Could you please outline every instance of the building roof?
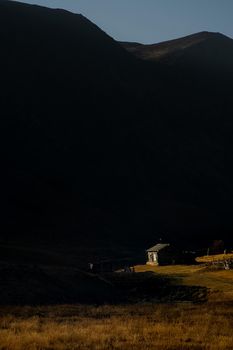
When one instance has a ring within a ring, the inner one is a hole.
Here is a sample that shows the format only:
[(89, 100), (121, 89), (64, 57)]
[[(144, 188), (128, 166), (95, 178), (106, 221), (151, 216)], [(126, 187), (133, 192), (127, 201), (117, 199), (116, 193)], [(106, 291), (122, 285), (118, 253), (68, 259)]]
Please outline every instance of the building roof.
[(170, 245), (171, 244), (164, 244), (160, 243), (158, 244), (157, 244), (154, 246), (148, 249), (147, 248), (147, 252), (157, 252), (161, 250)]

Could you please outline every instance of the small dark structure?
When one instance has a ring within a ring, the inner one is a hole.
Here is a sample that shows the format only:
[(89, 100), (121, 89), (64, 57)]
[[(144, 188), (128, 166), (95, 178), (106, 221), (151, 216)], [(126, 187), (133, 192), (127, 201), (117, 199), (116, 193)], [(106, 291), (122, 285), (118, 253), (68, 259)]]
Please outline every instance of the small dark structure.
[(195, 252), (188, 251), (184, 251), (174, 246), (167, 243), (159, 243), (154, 246), (146, 250), (148, 259), (147, 264), (150, 265), (156, 266), (161, 265), (184, 264), (194, 264), (196, 255)]
[(156, 266), (162, 263), (164, 264), (166, 260), (169, 265), (172, 261), (171, 254), (169, 254), (170, 249), (170, 244), (165, 244), (159, 243), (152, 247), (147, 250), (148, 259), (147, 264)]

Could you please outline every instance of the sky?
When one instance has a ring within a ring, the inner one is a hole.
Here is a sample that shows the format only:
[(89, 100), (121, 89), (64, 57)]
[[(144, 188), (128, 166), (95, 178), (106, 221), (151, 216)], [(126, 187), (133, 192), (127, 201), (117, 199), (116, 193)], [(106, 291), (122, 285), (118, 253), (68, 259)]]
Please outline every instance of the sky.
[(127, 41), (134, 41), (144, 43), (154, 43), (176, 38), (202, 31), (220, 32), (233, 38), (233, 0), (20, 0), (22, 2), (56, 8), (63, 8), (76, 13), (80, 13), (92, 21), (116, 40)]

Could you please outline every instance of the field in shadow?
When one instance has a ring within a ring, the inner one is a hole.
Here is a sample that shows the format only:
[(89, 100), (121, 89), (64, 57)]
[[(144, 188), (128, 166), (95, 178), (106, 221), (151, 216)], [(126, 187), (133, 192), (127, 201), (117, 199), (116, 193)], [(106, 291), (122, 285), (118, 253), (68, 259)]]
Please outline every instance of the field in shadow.
[(0, 266), (0, 305), (41, 305), (70, 303), (101, 304), (108, 303), (117, 304), (121, 303), (154, 302), (175, 302), (179, 301), (202, 302), (207, 300), (207, 288), (196, 286), (189, 286), (174, 284), (172, 277), (161, 276), (157, 275), (152, 272), (128, 273), (116, 273), (94, 274), (80, 270), (74, 267), (49, 266), (27, 265), (21, 265), (2, 263)]

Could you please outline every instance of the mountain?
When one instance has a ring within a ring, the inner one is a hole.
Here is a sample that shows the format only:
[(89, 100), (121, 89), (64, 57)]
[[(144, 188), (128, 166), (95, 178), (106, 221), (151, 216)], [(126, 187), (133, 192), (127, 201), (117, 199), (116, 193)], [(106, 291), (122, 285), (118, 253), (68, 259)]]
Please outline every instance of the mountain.
[(181, 66), (188, 65), (189, 69), (212, 68), (220, 67), (224, 70), (233, 72), (233, 40), (230, 38), (220, 33), (206, 32), (201, 32), (181, 38), (151, 45), (145, 45), (137, 43), (122, 42), (121, 45), (128, 51), (141, 59), (158, 62), (162, 62), (166, 64), (172, 65), (176, 64)]
[[(144, 67), (117, 43), (101, 30), (81, 15), (75, 15), (62, 10), (55, 10), (9, 1), (0, 1), (0, 31), (1, 45), (0, 70), (1, 75), (0, 102), (1, 117), (0, 140), (2, 169), (1, 176), (1, 205), (2, 209), (1, 236), (3, 242), (16, 239), (22, 242), (40, 242), (46, 240), (57, 242), (68, 236), (70, 241), (76, 236), (75, 246), (100, 244), (108, 239), (110, 243), (114, 235), (111, 230), (118, 230), (126, 214), (136, 180), (134, 173), (136, 157), (131, 139), (135, 138), (131, 129), (132, 119), (137, 106), (133, 107), (136, 99), (138, 104), (144, 95), (140, 86), (144, 78)], [(124, 206), (121, 201), (125, 195), (126, 200)]]
[(72, 91), (73, 86), (90, 92), (90, 83), (93, 88), (97, 86), (99, 90), (103, 89), (106, 94), (105, 84), (110, 80), (114, 80), (115, 89), (122, 85), (127, 85), (127, 77), (130, 73), (129, 65), (133, 64), (132, 58), (111, 38), (96, 26), (81, 15), (76, 15), (63, 10), (53, 10), (37, 6), (28, 5), (12, 1), (0, 1), (1, 11), (0, 15), (1, 25), (0, 29), (2, 52), (1, 62), (4, 69), (2, 72), (4, 81), (12, 89), (11, 79), (18, 79), (18, 85), (26, 90), (29, 84), (33, 85), (35, 81), (53, 81), (57, 80), (58, 84), (63, 82), (64, 79), (69, 80), (69, 86), (66, 87)]
[(123, 256), (132, 251), (140, 251), (156, 242), (159, 238), (182, 245), (203, 246), (216, 237), (232, 242), (231, 233), (233, 228), (232, 209), (233, 146), (232, 137), (233, 126), (231, 93), (233, 82), (230, 63), (224, 67), (220, 63), (232, 49), (232, 40), (224, 37), (213, 38), (222, 48), (218, 53), (218, 63), (212, 60), (212, 38), (198, 39), (202, 34), (194, 35), (184, 52), (194, 50), (205, 63), (209, 60), (221, 67), (215, 75), (210, 62), (209, 69), (202, 71), (198, 61), (191, 66), (179, 62), (188, 62), (189, 52), (182, 60), (168, 65), (166, 60), (153, 61), (143, 60), (133, 55), (83, 16), (73, 14), (63, 10), (55, 10), (9, 1), (0, 1), (0, 69), (1, 81), (0, 94), (1, 204), (1, 240), (3, 247), (11, 241), (17, 246), (42, 245), (41, 252), (49, 246), (80, 257), (81, 262), (89, 261), (91, 255)]

